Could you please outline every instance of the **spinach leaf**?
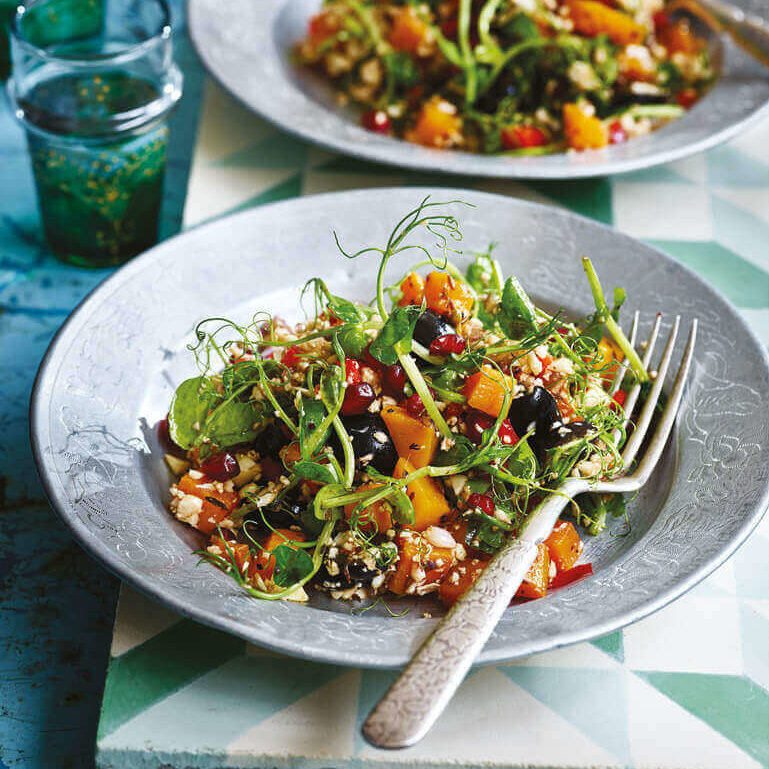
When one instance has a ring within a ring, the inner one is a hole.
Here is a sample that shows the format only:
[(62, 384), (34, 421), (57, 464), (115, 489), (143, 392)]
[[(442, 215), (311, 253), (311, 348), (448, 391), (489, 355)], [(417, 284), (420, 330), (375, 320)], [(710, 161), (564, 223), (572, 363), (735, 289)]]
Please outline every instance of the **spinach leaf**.
[(200, 376), (183, 381), (175, 392), (169, 411), (169, 428), (171, 439), (179, 446), (184, 449), (191, 449), (201, 437), (200, 430), (208, 413), (213, 407), (218, 397), (211, 387), (206, 377)]
[(501, 311), (499, 319), (505, 333), (510, 337), (514, 338), (521, 325), (527, 333), (539, 331), (539, 324), (537, 323), (535, 307), (516, 277), (509, 277), (505, 283), (499, 309)]
[(273, 576), (274, 583), (281, 587), (287, 587), (310, 575), (314, 569), (312, 558), (302, 549), (289, 546), (285, 544), (281, 544), (271, 552), (275, 560), (275, 566)]
[(309, 460), (304, 459), (295, 463), (291, 468), (295, 476), (312, 481), (319, 482), (324, 484), (335, 483), (337, 479), (328, 466)]
[(269, 409), (266, 402), (244, 402), (236, 400), (232, 400), (223, 403), (215, 408), (203, 427), (201, 436), (210, 439), (211, 443), (223, 448), (254, 440), (263, 430), (269, 421)]
[(362, 329), (355, 325), (351, 325), (342, 328), (337, 334), (337, 338), (346, 356), (354, 358), (360, 358), (363, 354), (369, 342), (369, 338)]
[(535, 477), (537, 469), (537, 462), (534, 453), (528, 444), (528, 440), (521, 440), (515, 446), (514, 452), (507, 461), (506, 468), (511, 474), (519, 478), (531, 480)]
[(418, 318), (422, 312), (422, 307), (414, 305), (402, 307), (395, 307), (375, 339), (371, 344), (370, 349), (371, 355), (385, 365), (392, 365), (398, 361), (398, 353), (404, 354), (410, 352), (414, 328)]

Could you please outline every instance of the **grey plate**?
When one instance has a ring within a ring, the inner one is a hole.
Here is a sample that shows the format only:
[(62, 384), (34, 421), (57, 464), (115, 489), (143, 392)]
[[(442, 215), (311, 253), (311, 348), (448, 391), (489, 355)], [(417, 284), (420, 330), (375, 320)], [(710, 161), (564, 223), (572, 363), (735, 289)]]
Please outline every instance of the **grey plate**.
[[(197, 228), (161, 244), (128, 264), (95, 290), (68, 319), (44, 358), (32, 398), (32, 438), (37, 464), (50, 501), (82, 545), (118, 576), (179, 612), (262, 645), (294, 655), (343, 664), (377, 667), (402, 666), (436, 622), (421, 616), (426, 609), (437, 617), (441, 610), (429, 601), (397, 619), (378, 607), (358, 617), (348, 604), (329, 601), (315, 593), (312, 606), (252, 599), (214, 567), (196, 564), (197, 536), (166, 513), (169, 478), (151, 425), (164, 417), (175, 385), (197, 372), (186, 346), (196, 322), (206, 316), (225, 316), (244, 321), (260, 308), (298, 320), (297, 294), (307, 277), (322, 275), (334, 293), (364, 300), (373, 295), (376, 259), (347, 260), (337, 254), (331, 234), (332, 227), (348, 249), (385, 242), (390, 226), (430, 190), (393, 188), (306, 197), (250, 210)], [(439, 199), (463, 198), (477, 208), (452, 207), (462, 219), (466, 249), (480, 249), (495, 240), (506, 274), (517, 274), (539, 302), (583, 317), (593, 308), (578, 256), (591, 255), (606, 286), (627, 286), (629, 310), (643, 309), (646, 332), (655, 310), (700, 318), (701, 329), (689, 393), (683, 405), (678, 433), (653, 481), (630, 506), (632, 532), (624, 537), (608, 535), (589, 540), (586, 553), (597, 575), (537, 601), (509, 609), (480, 657), (482, 663), (506, 660), (605, 634), (656, 610), (694, 585), (731, 554), (758, 522), (769, 495), (769, 366), (766, 352), (730, 304), (694, 274), (657, 251), (591, 221), (556, 209), (477, 192), (441, 189)], [(625, 524), (613, 521), (612, 533), (621, 534)], [(402, 256), (392, 275), (407, 266)]]
[[(599, 150), (528, 158), (477, 155), (461, 152), (435, 150), (369, 132), (358, 126), (354, 111), (336, 108), (331, 92), (317, 77), (301, 70), (288, 61), (291, 45), (305, 35), (308, 20), (321, 4), (319, 0), (187, 0), (191, 37), (203, 62), (214, 77), (249, 108), (289, 132), (333, 150), (364, 159), (413, 169), (488, 177), (521, 178), (579, 178), (626, 172), (668, 162), (706, 149), (735, 135), (768, 111), (769, 101), (769, 72), (727, 41), (722, 48), (722, 75), (713, 89), (687, 115), (650, 135)], [(766, 0), (733, 0), (735, 5), (767, 16)]]

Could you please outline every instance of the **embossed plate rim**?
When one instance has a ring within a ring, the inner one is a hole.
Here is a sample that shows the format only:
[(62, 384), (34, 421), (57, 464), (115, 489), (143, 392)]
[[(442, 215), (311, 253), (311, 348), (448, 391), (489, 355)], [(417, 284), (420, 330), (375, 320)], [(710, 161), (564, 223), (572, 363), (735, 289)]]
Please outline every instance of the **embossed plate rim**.
[[(244, 627), (238, 619), (178, 599), (165, 584), (122, 561), (107, 541), (101, 541), (73, 510), (74, 501), (65, 488), (50, 453), (51, 399), (60, 368), (68, 362), (66, 356), (89, 318), (130, 281), (178, 252), (190, 253), (190, 245), (216, 241), (223, 231), (236, 232), (249, 218), (276, 220), (291, 210), (329, 209), (374, 210), (374, 201), (393, 200), (400, 211), (401, 199), (415, 200), (432, 191), (424, 188), (386, 188), (333, 193), (294, 199), (248, 210), (192, 229), (146, 252), (102, 283), (76, 308), (55, 336), (38, 370), (31, 401), (30, 426), (34, 455), (45, 490), (53, 506), (80, 544), (114, 573), (154, 599), (185, 615), (278, 651), (314, 660), (366, 667), (396, 667), (407, 662), (410, 647), (427, 634), (434, 621), (411, 617), (402, 638), (408, 641), (397, 648), (371, 653), (364, 648), (351, 649), (341, 639), (324, 637), (325, 628), (314, 639), (281, 638), (260, 628)], [(501, 646), (484, 650), (479, 659), (480, 664), (498, 663), (604, 635), (659, 609), (691, 588), (727, 559), (757, 525), (769, 501), (769, 477), (757, 492), (756, 502), (733, 533), (714, 556), (701, 562), (685, 579), (623, 611), (612, 608), (587, 627), (576, 630), (560, 628), (544, 639), (502, 640)], [(565, 211), (493, 194), (441, 188), (438, 192), (442, 197), (461, 197), (476, 202), (505, 206), (505, 211), (517, 209), (521, 217), (556, 219), (558, 227), (599, 233), (617, 243), (617, 253), (624, 253), (623, 245), (650, 254), (686, 276), (708, 296), (716, 298), (745, 335), (753, 349), (760, 350), (759, 365), (765, 377), (769, 377), (769, 355), (729, 301), (689, 269), (656, 250), (589, 219)], [(339, 625), (340, 616), (353, 635), (380, 627), (382, 622), (400, 622), (389, 618), (351, 617), (323, 612), (333, 626)], [(289, 609), (304, 612), (300, 625), (305, 629), (320, 610), (294, 606)], [(253, 600), (233, 592), (231, 598), (240, 607)], [(573, 597), (584, 591), (588, 581), (573, 586)], [(212, 570), (210, 581), (227, 578)], [(571, 611), (574, 601), (564, 609)]]
[[(286, 70), (285, 51), (276, 39), (276, 31), (287, 3), (300, 0), (233, 0), (225, 6), (215, 0), (187, 0), (190, 37), (199, 56), (211, 76), (240, 103), (282, 130), (327, 149), (361, 159), (406, 169), (494, 178), (567, 179), (626, 173), (688, 157), (728, 140), (769, 114), (769, 99), (764, 70), (733, 44), (724, 43), (726, 73), (692, 111), (659, 131), (624, 144), (576, 154), (566, 153), (530, 158), (488, 156), (426, 148), (389, 137), (372, 134), (305, 93), (295, 82), (295, 73)], [(742, 89), (749, 89), (751, 107), (737, 117), (733, 107)], [(732, 0), (738, 7), (755, 10), (750, 0)]]

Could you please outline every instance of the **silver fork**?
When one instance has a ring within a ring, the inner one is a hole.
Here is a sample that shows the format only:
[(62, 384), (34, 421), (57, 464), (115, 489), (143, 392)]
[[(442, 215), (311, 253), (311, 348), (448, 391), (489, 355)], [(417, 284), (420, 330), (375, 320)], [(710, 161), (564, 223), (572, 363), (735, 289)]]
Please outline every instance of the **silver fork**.
[[(614, 493), (636, 491), (647, 482), (662, 453), (675, 421), (689, 371), (696, 337), (697, 319), (692, 321), (688, 341), (665, 408), (643, 456), (634, 471), (627, 474), (649, 429), (669, 368), (680, 325), (680, 316), (676, 316), (651, 389), (632, 433), (623, 450), (621, 467), (611, 480), (597, 482), (571, 477), (558, 488), (559, 493), (548, 496), (529, 516), (517, 538), (511, 538), (482, 573), (472, 588), (463, 595), (417, 652), (409, 664), (371, 712), (362, 727), (363, 737), (374, 746), (389, 749), (405, 748), (419, 741), (438, 718), (459, 686), (525, 577), (537, 554), (537, 545), (548, 537), (564, 507), (577, 495), (584, 492)], [(643, 365), (648, 371), (659, 333), (662, 317), (657, 314), (644, 352)], [(628, 392), (625, 404), (626, 414), (631, 414), (641, 392), (639, 383)], [(626, 359), (620, 366), (610, 388), (613, 395), (619, 387), (629, 365)], [(630, 335), (631, 344), (635, 346), (639, 317), (636, 312)]]

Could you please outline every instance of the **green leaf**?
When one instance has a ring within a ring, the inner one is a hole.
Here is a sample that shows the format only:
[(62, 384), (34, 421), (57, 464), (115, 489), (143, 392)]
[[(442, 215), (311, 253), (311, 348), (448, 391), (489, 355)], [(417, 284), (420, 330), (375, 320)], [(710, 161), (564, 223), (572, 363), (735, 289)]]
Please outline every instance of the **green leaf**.
[(390, 504), (392, 508), (392, 517), (394, 521), (406, 525), (412, 525), (415, 521), (415, 513), (412, 501), (402, 489), (395, 489), (387, 496), (387, 500)]
[(348, 326), (341, 329), (337, 334), (337, 338), (346, 356), (354, 358), (360, 358), (363, 354), (370, 340), (363, 330), (356, 326)]
[(362, 321), (364, 318), (360, 308), (352, 302), (343, 298), (329, 294), (328, 306), (335, 316), (344, 322), (356, 324)]
[(207, 421), (202, 431), (203, 437), (209, 438), (212, 443), (222, 448), (254, 440), (263, 430), (270, 420), (268, 417), (269, 409), (267, 402), (244, 402), (233, 400), (217, 406)]
[(218, 397), (211, 387), (206, 377), (200, 376), (186, 380), (180, 384), (175, 393), (169, 411), (169, 428), (171, 439), (179, 446), (184, 449), (192, 448), (200, 438), (200, 428), (203, 424), (207, 415), (215, 403)]
[(300, 403), (299, 426), (299, 439), (303, 459), (310, 459), (309, 453), (306, 449), (309, 440), (312, 436), (316, 451), (324, 444), (329, 432), (327, 428), (324, 433), (316, 438), (313, 435), (320, 427), (326, 416), (326, 408), (322, 401), (307, 397), (302, 397)]
[(411, 305), (404, 307), (395, 307), (384, 325), (380, 330), (375, 340), (371, 343), (370, 350), (373, 357), (386, 365), (394, 365), (398, 360), (398, 352), (404, 354), (410, 351), (413, 333), (417, 320), (422, 312), (422, 308), (415, 305)]
[(385, 54), (385, 63), (389, 73), (396, 85), (407, 86), (415, 85), (420, 80), (420, 74), (419, 69), (412, 57), (408, 54), (402, 51), (393, 51)]
[(275, 560), (275, 566), (273, 580), (278, 587), (287, 587), (298, 582), (312, 573), (314, 569), (312, 558), (302, 549), (289, 546), (285, 544), (281, 544), (271, 552)]
[(536, 317), (536, 310), (531, 300), (516, 277), (509, 277), (505, 283), (500, 306), (502, 311), (502, 316), (500, 320), (504, 320), (503, 329), (511, 336), (507, 331), (506, 324), (511, 330), (522, 324), (526, 331), (535, 333), (540, 329)]
[(521, 440), (515, 446), (514, 452), (507, 461), (506, 468), (511, 474), (519, 478), (531, 480), (536, 476), (537, 468), (537, 462), (534, 453), (530, 447), (527, 440)]
[(501, 27), (501, 31), (505, 36), (518, 41), (523, 41), (533, 39), (540, 37), (540, 32), (535, 22), (525, 12), (518, 12), (511, 20)]
[(309, 480), (326, 484), (335, 483), (337, 478), (328, 466), (309, 460), (304, 459), (295, 463), (291, 468), (295, 476)]

